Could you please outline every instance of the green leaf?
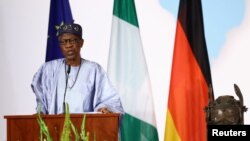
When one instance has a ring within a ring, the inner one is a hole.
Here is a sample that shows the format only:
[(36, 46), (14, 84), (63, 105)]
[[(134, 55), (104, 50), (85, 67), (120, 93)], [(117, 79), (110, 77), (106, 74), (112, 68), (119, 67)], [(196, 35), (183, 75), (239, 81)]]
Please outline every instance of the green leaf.
[(52, 141), (52, 139), (50, 135), (48, 127), (47, 127), (45, 122), (43, 120), (41, 116), (40, 110), (39, 108), (38, 115), (38, 119), (37, 120), (39, 124), (40, 128), (40, 141), (43, 141), (43, 133), (46, 137), (47, 141)]
[(75, 136), (75, 141), (80, 141), (80, 137), (79, 137), (77, 129), (73, 124), (74, 123), (70, 122), (71, 126), (71, 130), (72, 129)]
[(85, 116), (84, 114), (82, 123), (81, 127), (81, 131), (80, 136), (82, 141), (89, 141), (89, 132), (86, 132), (85, 128), (86, 118), (86, 114)]
[(60, 141), (70, 141), (70, 135), (71, 129), (70, 131), (71, 127), (70, 129), (71, 125), (70, 119), (69, 108), (68, 103), (66, 103), (66, 109), (65, 118), (63, 130), (61, 136)]

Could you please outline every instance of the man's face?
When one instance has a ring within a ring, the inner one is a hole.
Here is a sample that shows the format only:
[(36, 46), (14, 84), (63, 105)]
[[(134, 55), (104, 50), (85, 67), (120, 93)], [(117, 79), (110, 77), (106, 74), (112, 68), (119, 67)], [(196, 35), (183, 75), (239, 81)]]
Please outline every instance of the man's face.
[(80, 53), (81, 48), (83, 44), (83, 40), (77, 36), (73, 34), (67, 33), (62, 34), (59, 38), (59, 44), (63, 54), (67, 61), (68, 60), (75, 60), (81, 58)]

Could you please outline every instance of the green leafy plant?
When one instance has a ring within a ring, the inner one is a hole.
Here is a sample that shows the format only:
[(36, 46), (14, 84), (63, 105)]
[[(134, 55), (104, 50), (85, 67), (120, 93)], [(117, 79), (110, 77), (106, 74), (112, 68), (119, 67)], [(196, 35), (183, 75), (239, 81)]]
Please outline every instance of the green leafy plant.
[(38, 115), (38, 120), (37, 118), (40, 128), (40, 141), (43, 141), (43, 135), (47, 136), (46, 137), (46, 141), (52, 141), (52, 139), (50, 135), (48, 127), (47, 128), (46, 124), (41, 117), (41, 114), (39, 110)]
[(71, 123), (70, 119), (69, 108), (68, 104), (66, 104), (66, 111), (64, 124), (63, 129), (61, 136), (60, 141), (70, 141), (70, 137), (71, 127)]
[[(71, 128), (73, 132), (75, 137), (75, 141), (89, 141), (89, 132), (86, 132), (85, 127), (86, 119), (86, 115), (84, 115), (82, 122), (80, 135), (77, 130), (77, 129), (71, 121), (70, 118), (69, 106), (70, 105), (66, 104), (66, 108), (65, 119), (63, 128), (62, 133), (60, 137), (60, 141), (70, 141), (70, 138)], [(38, 113), (38, 120), (37, 118), (40, 128), (40, 141), (53, 141), (50, 135), (50, 134), (49, 130), (41, 116), (40, 110)], [(94, 141), (96, 141), (96, 137), (94, 134)]]

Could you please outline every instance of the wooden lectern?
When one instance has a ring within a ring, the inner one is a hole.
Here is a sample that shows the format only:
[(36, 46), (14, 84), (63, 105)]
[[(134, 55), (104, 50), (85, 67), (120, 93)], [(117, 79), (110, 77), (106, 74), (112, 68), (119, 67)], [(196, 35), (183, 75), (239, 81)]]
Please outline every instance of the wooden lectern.
[[(90, 135), (90, 141), (94, 141), (94, 133), (96, 137), (96, 141), (117, 141), (118, 139), (119, 114), (86, 114), (86, 120), (85, 129)], [(7, 119), (7, 141), (39, 141), (40, 137), (40, 128), (37, 120), (38, 116), (36, 115), (12, 115), (14, 116), (8, 115), (10, 116), (4, 116), (5, 119)], [(42, 119), (44, 120), (46, 124), (49, 129), (51, 137), (52, 137), (53, 141), (60, 141), (60, 134), (62, 133), (65, 117), (64, 115), (41, 115)], [(70, 118), (76, 128), (77, 128), (78, 132), (80, 132), (84, 114), (72, 114), (71, 113)], [(71, 132), (72, 141), (74, 140), (74, 134), (75, 133)]]

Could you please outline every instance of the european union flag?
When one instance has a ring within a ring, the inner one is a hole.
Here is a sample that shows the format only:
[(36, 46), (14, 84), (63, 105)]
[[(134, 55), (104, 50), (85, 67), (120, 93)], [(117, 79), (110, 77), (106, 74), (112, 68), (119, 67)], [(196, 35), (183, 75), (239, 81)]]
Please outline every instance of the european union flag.
[(60, 58), (63, 58), (63, 54), (61, 52), (58, 41), (57, 32), (57, 28), (64, 23), (73, 23), (73, 18), (71, 12), (70, 5), (68, 0), (51, 0), (50, 7), (49, 23), (48, 30), (47, 48), (46, 53), (46, 62), (52, 60)]

